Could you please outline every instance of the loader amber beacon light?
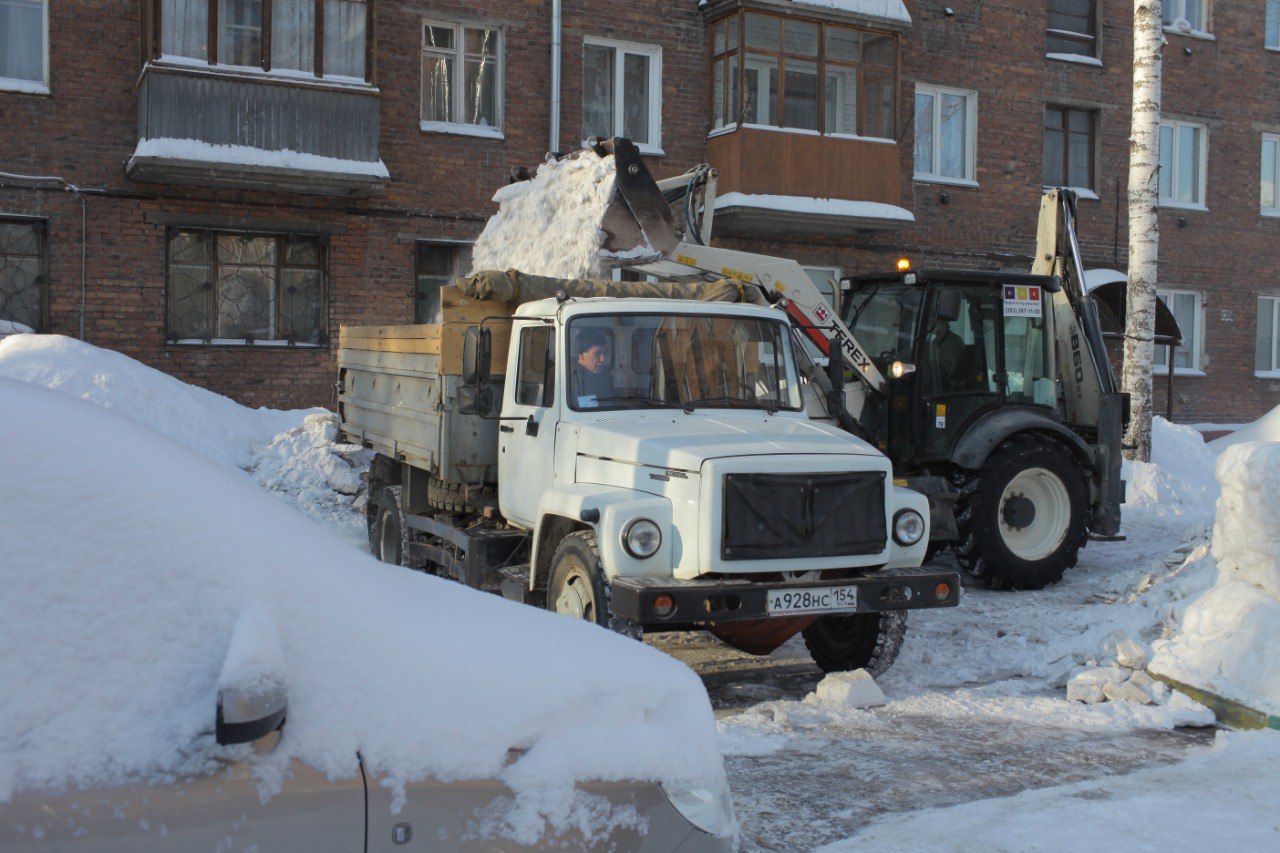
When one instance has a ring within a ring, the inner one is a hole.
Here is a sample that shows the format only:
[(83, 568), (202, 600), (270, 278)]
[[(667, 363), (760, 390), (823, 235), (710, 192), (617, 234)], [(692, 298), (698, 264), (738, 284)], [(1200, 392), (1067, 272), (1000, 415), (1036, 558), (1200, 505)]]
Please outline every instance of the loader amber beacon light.
[(910, 270), (911, 266), (910, 260), (907, 258), (900, 258), (897, 262), (897, 270), (900, 272), (906, 272)]

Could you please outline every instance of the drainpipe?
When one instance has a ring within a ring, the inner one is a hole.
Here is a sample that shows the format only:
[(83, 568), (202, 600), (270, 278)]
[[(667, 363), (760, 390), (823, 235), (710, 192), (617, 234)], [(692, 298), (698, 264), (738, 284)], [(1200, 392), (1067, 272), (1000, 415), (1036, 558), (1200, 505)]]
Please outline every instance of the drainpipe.
[(66, 190), (75, 194), (79, 200), (82, 208), (81, 217), (80, 300), (79, 323), (79, 340), (85, 341), (86, 286), (87, 207), (86, 200), (79, 188), (62, 178), (55, 176), (30, 176), (0, 171), (0, 178), (5, 178), (28, 182), (41, 183), (53, 182), (61, 184)]
[(550, 84), (551, 88), (550, 111), (550, 130), (549, 151), (554, 154), (559, 153), (560, 141), (561, 81), (561, 64), (562, 0), (552, 0), (552, 31)]

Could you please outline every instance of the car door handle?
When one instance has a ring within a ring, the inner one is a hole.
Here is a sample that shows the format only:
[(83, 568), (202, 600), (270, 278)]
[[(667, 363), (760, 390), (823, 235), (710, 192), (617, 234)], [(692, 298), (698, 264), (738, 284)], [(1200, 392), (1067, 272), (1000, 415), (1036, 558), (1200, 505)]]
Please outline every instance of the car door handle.
[(501, 432), (506, 433), (514, 433), (514, 428), (510, 426), (506, 425), (500, 425), (499, 428)]

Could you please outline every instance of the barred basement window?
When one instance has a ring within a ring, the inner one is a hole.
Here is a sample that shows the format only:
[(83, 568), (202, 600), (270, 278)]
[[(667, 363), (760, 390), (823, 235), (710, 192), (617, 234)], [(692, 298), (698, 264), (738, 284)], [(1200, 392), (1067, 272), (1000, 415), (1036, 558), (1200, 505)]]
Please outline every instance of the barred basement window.
[(325, 246), (319, 237), (239, 233), (176, 229), (169, 231), (167, 265), (167, 341), (182, 344), (326, 346), (328, 342)]
[(44, 330), (44, 307), (47, 301), (47, 278), (45, 253), (46, 223), (39, 221), (0, 219), (0, 320), (26, 327), (38, 332)]

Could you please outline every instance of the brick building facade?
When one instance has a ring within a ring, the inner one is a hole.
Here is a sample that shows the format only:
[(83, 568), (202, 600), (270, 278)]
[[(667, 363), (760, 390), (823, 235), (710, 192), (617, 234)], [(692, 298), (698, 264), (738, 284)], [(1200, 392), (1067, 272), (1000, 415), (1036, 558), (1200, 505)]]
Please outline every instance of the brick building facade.
[[(551, 147), (573, 151), (592, 130), (646, 137), (651, 170), (661, 178), (709, 160), (722, 174), (716, 232), (722, 244), (790, 257), (823, 275), (883, 269), (904, 253), (920, 265), (1027, 269), (1042, 185), (1066, 182), (1088, 190), (1079, 209), (1086, 266), (1124, 271), (1132, 5), (1118, 0), (835, 2), (812, 6), (785, 0), (636, 0), (626, 3), (398, 0), (143, 0), (4, 0), (0, 10), (0, 161), (0, 317), (108, 347), (253, 406), (333, 405), (335, 332), (343, 323), (409, 323), (427, 311), (432, 286), (466, 264), (466, 249), (493, 210), (490, 197), (515, 167), (535, 165)], [(1159, 278), (1191, 339), (1177, 360), (1174, 412), (1183, 421), (1236, 421), (1256, 417), (1280, 402), (1270, 245), (1280, 231), (1275, 169), (1280, 110), (1272, 101), (1280, 60), (1275, 5), (1165, 0), (1173, 9), (1165, 54), (1164, 114), (1170, 120)], [(562, 11), (557, 143), (552, 146), (552, 12)], [(795, 209), (777, 198), (835, 198), (832, 210)]]

